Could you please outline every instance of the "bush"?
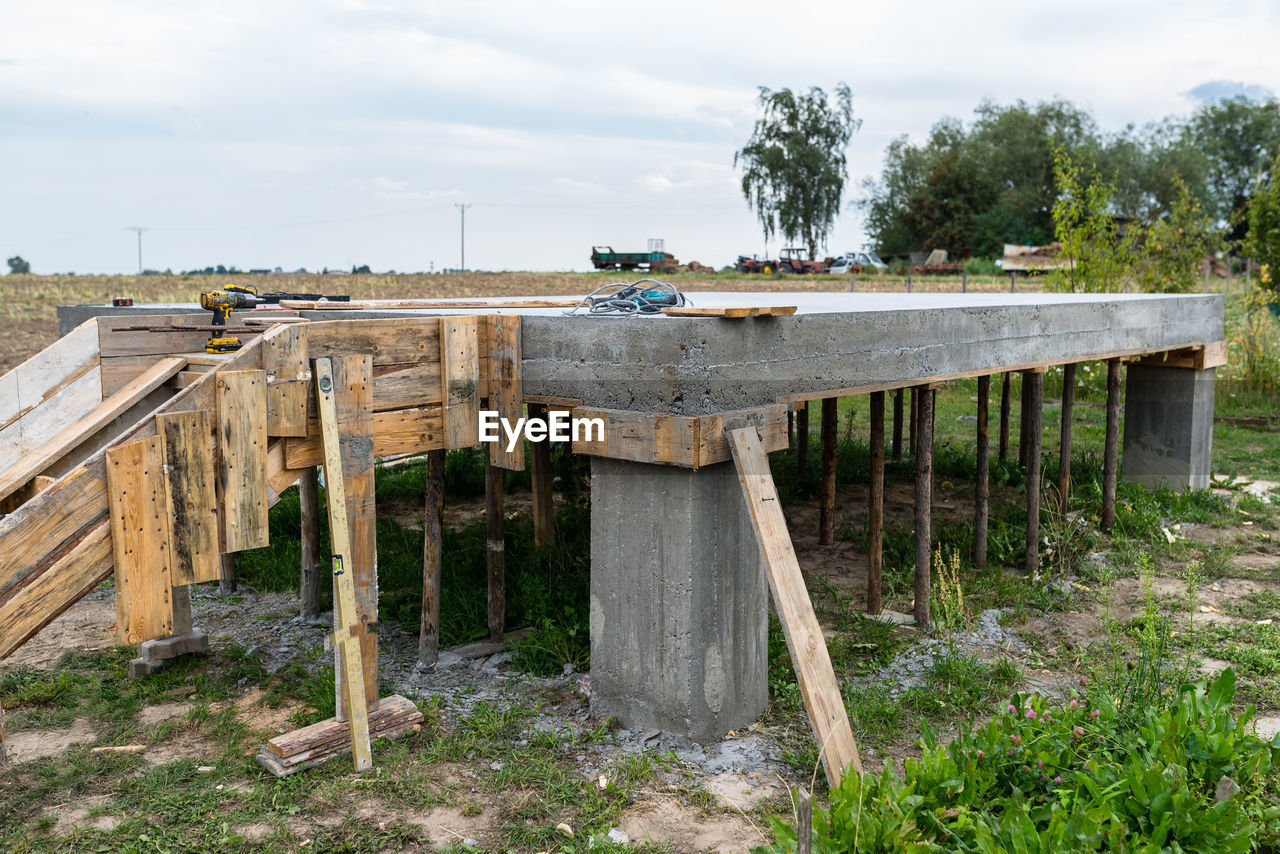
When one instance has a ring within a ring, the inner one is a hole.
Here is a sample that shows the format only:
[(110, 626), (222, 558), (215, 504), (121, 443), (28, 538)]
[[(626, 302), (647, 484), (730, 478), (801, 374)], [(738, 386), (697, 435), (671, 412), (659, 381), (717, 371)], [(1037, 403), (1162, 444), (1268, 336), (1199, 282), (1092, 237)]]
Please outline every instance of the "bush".
[[(1014, 695), (1003, 714), (943, 747), (926, 731), (921, 759), (906, 759), (904, 779), (891, 766), (878, 776), (849, 774), (831, 794), (830, 810), (815, 810), (813, 851), (904, 852), (951, 851), (1001, 852), (1124, 851), (1243, 851), (1280, 845), (1280, 785), (1275, 774), (1280, 761), (1280, 735), (1266, 743), (1247, 730), (1252, 709), (1237, 717), (1230, 711), (1236, 676), (1228, 669), (1211, 685), (1184, 686), (1168, 705), (1131, 709), (1105, 692), (1083, 690), (1054, 710), (1039, 696)], [(796, 850), (795, 830), (775, 820), (776, 851)]]

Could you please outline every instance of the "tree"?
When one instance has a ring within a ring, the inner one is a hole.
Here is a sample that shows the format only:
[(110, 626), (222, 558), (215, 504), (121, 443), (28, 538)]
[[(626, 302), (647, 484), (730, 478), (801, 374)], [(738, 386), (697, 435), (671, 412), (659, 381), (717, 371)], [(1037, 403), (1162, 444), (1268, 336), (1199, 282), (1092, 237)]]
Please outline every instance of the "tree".
[(1204, 105), (1191, 119), (1186, 130), (1189, 142), (1202, 152), (1207, 159), (1208, 185), (1211, 189), (1214, 205), (1213, 213), (1218, 217), (1233, 224), (1229, 237), (1234, 240), (1244, 239), (1247, 229), (1244, 218), (1253, 184), (1280, 150), (1280, 101), (1273, 99), (1260, 103), (1241, 96)]
[(832, 101), (821, 88), (812, 87), (807, 94), (796, 95), (789, 88), (773, 91), (761, 86), (758, 100), (763, 113), (746, 145), (734, 155), (734, 165), (743, 167), (741, 187), (747, 201), (755, 210), (767, 239), (780, 232), (788, 242), (802, 241), (812, 257), (816, 257), (838, 214), (847, 174), (845, 150), (862, 121), (853, 117), (852, 92), (843, 82), (835, 88)]
[(1066, 263), (1052, 271), (1049, 283), (1053, 289), (1066, 292), (1103, 292), (1118, 291), (1123, 280), (1130, 274), (1137, 257), (1137, 246), (1140, 241), (1140, 228), (1130, 228), (1121, 233), (1113, 213), (1114, 185), (1100, 176), (1091, 154), (1086, 150), (1074, 155), (1061, 148), (1054, 153), (1054, 178), (1060, 192), (1053, 206), (1055, 237), (1062, 246), (1057, 257)]
[(30, 263), (19, 256), (14, 256), (6, 260), (12, 274), (30, 274)]
[(1214, 226), (1212, 217), (1205, 213), (1185, 182), (1175, 175), (1173, 182), (1177, 196), (1167, 217), (1156, 220), (1145, 235), (1144, 246), (1146, 258), (1140, 265), (1138, 280), (1143, 290), (1149, 292), (1173, 292), (1184, 293), (1192, 291), (1198, 283), (1201, 264), (1222, 245), (1222, 232)]
[(1258, 185), (1248, 208), (1247, 218), (1248, 232), (1243, 248), (1246, 256), (1260, 264), (1260, 277), (1261, 287), (1270, 292), (1273, 302), (1280, 291), (1280, 154), (1277, 154), (1269, 173)]

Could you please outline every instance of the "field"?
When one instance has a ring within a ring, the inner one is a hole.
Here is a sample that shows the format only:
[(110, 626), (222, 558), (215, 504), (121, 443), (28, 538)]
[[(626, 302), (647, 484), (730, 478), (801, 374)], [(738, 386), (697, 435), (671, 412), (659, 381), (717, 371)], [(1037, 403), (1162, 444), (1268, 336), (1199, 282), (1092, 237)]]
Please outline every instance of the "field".
[[(413, 670), (419, 604), (423, 467), (411, 464), (380, 470), (377, 484), (380, 597), (385, 690), (419, 694), (427, 720), (420, 734), (375, 747), (376, 774), (356, 778), (342, 760), (285, 780), (272, 779), (249, 759), (266, 737), (333, 714), (332, 666), (322, 649), (324, 629), (297, 621), (298, 502), (288, 493), (271, 512), (272, 545), (238, 560), (242, 589), (232, 596), (201, 588), (195, 595), (196, 622), (210, 631), (215, 653), (133, 683), (123, 673), (133, 650), (111, 649), (111, 591), (97, 591), (0, 666), (0, 700), (21, 763), (0, 773), (0, 847), (9, 850), (389, 850), (628, 851), (604, 835), (617, 828), (653, 851), (745, 850), (775, 841), (771, 819), (791, 820), (790, 787), (815, 784), (825, 799), (817, 755), (778, 623), (770, 629), (770, 706), (757, 724), (717, 744), (691, 747), (587, 717), (588, 465), (566, 454), (556, 454), (559, 541), (547, 552), (533, 547), (526, 473), (508, 475), (508, 625), (531, 627), (509, 661), (482, 660), (427, 674)], [(1018, 405), (1012, 406), (1012, 458), (993, 462), (991, 565), (971, 567), (975, 382), (957, 381), (938, 393), (933, 534), (943, 564), (958, 560), (956, 583), (934, 594), (953, 608), (938, 638), (864, 616), (868, 402), (850, 397), (840, 403), (836, 545), (817, 546), (817, 406), (810, 458), (799, 460), (795, 448), (773, 455), (774, 476), (868, 771), (916, 756), (926, 726), (946, 742), (971, 722), (984, 723), (1015, 692), (1035, 691), (1057, 702), (1078, 684), (1124, 686), (1156, 627), (1168, 629), (1160, 654), (1171, 674), (1196, 682), (1232, 667), (1237, 677), (1235, 709), (1256, 705), (1260, 733), (1280, 728), (1280, 518), (1263, 481), (1280, 481), (1276, 391), (1240, 368), (1251, 339), (1240, 293), (1227, 306), (1232, 363), (1222, 370), (1214, 445), (1215, 490), (1151, 492), (1122, 483), (1116, 528), (1110, 536), (1098, 532), (1104, 389), (1098, 364), (1079, 370), (1069, 514), (1060, 516), (1052, 489), (1045, 490), (1043, 566), (1031, 577), (1022, 572), (1026, 478), (1016, 459)], [(582, 294), (619, 276), (515, 273), (448, 276), (0, 277), (0, 295), (11, 334), (0, 338), (0, 370), (10, 367), (56, 335), (55, 305), (130, 296), (138, 302), (191, 302), (199, 291), (250, 278), (262, 289), (345, 293), (367, 298)], [(483, 463), (476, 453), (451, 452), (448, 459), (442, 632), (446, 646), (484, 635)], [(888, 470), (885, 547), (886, 608), (911, 611), (911, 459), (905, 455)], [(757, 278), (723, 275), (668, 277), (686, 290), (846, 290), (848, 278)], [(1043, 443), (1045, 472), (1056, 473), (1062, 371), (1046, 375)], [(905, 290), (901, 279), (859, 278), (858, 290)], [(960, 291), (959, 279), (915, 280), (915, 289)], [(970, 290), (1006, 291), (1008, 278), (970, 278)], [(139, 752), (91, 752), (94, 747), (139, 745)]]

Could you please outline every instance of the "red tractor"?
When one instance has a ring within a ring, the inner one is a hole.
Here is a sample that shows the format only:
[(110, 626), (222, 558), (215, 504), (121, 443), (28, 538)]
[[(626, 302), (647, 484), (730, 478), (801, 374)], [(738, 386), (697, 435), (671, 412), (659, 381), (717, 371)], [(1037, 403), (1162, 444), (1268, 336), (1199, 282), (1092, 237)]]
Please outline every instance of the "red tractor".
[(776, 272), (800, 274), (817, 274), (825, 272), (823, 262), (809, 259), (805, 248), (783, 248), (780, 260), (768, 259), (760, 259), (756, 256), (739, 256), (734, 268), (741, 273), (756, 273), (770, 275)]

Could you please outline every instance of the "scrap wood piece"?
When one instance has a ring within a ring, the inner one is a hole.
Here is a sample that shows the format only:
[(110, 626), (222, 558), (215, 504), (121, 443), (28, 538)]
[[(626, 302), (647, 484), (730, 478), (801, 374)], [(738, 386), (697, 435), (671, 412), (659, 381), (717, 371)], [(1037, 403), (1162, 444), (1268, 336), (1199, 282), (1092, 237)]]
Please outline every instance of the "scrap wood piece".
[[(516, 424), (523, 412), (522, 382), (521, 320), (519, 315), (492, 314), (486, 317), (487, 326), (489, 379), (488, 392), (489, 408), (498, 412), (499, 416), (511, 424)], [(524, 442), (519, 440), (509, 452), (505, 440), (489, 443), (488, 458), (492, 465), (502, 469), (524, 470)]]
[(730, 431), (730, 442), (740, 482), (752, 521), (757, 542), (765, 562), (770, 586), (796, 673), (800, 690), (831, 787), (838, 786), (848, 765), (861, 775), (862, 765), (821, 627), (816, 618), (788, 532), (766, 453), (755, 428), (746, 427)]
[(280, 300), (280, 306), (287, 309), (324, 310), (371, 310), (426, 309), (452, 310), (467, 309), (571, 308), (579, 305), (583, 299), (579, 297), (536, 297), (527, 298), (451, 299), (354, 300), (347, 302), (312, 300)]
[(339, 649), (343, 675), (342, 684), (346, 696), (355, 771), (368, 771), (372, 766), (364, 674), (361, 659), (361, 637), (363, 626), (357, 615), (353, 580), (354, 563), (352, 556), (342, 454), (339, 444), (338, 412), (332, 363), (329, 359), (318, 359), (315, 366), (318, 407), (322, 430), (325, 461), (325, 482), (328, 502), (335, 588), (334, 602), (335, 636)]
[(218, 440), (221, 460), (218, 468), (223, 525), (223, 551), (230, 552), (263, 547), (269, 543), (267, 480), (267, 397), (265, 372), (261, 370), (220, 371), (216, 376), (218, 420)]
[[(309, 758), (307, 754), (330, 749), (341, 744), (350, 745), (350, 728), (347, 722), (330, 718), (320, 722), (276, 736), (267, 742), (266, 747), (272, 754), (292, 765)], [(369, 711), (368, 720), (371, 735), (408, 724), (419, 723), (424, 718), (413, 701), (400, 695), (390, 695), (382, 700), (377, 708)]]
[(453, 449), (468, 447), (478, 444), (479, 392), (480, 368), (479, 361), (478, 320), (477, 316), (440, 317), (440, 349), (442, 392), (446, 448)]
[(160, 360), (148, 370), (136, 377), (122, 389), (97, 405), (88, 413), (63, 429), (36, 450), (23, 456), (19, 463), (0, 476), (0, 498), (4, 498), (21, 487), (118, 417), (151, 392), (162, 385), (185, 366), (186, 360), (177, 356)]
[(163, 441), (168, 535), (172, 581), (175, 586), (218, 580), (220, 568), (216, 487), (213, 450), (210, 441), (212, 426), (209, 413), (203, 410), (157, 414), (156, 431)]
[(1201, 345), (1193, 346), (1182, 349), (1142, 355), (1136, 359), (1137, 364), (1161, 367), (1179, 367), (1200, 370), (1226, 365), (1228, 358), (1228, 342), (1224, 340)]
[(116, 638), (120, 644), (134, 644), (172, 634), (174, 621), (168, 541), (165, 520), (167, 515), (166, 488), (162, 442), (155, 436), (108, 449), (106, 453), (106, 467), (112, 546), (116, 578)]
[(306, 324), (293, 324), (263, 342), (263, 358), (267, 387), (267, 436), (306, 436), (307, 415), (311, 384), (311, 375), (308, 358), (308, 328)]
[(738, 319), (750, 317), (785, 316), (793, 315), (798, 311), (798, 306), (748, 306), (726, 307), (704, 307), (683, 306), (662, 308), (662, 313), (673, 317), (718, 317), (730, 319)]
[[(422, 407), (374, 413), (371, 420), (373, 437), (372, 456), (379, 459), (400, 454), (410, 454), (445, 448), (442, 408), (439, 404)], [(285, 468), (302, 469), (323, 463), (323, 455), (318, 420), (309, 429), (311, 434), (305, 438), (288, 438), (283, 440)]]
[(727, 436), (732, 429), (746, 426), (761, 427), (767, 451), (783, 450), (788, 446), (785, 409), (781, 404), (700, 416), (686, 416), (660, 412), (603, 409), (591, 407), (577, 407), (570, 412), (573, 419), (599, 419), (603, 424), (603, 431), (584, 428), (571, 435), (572, 451), (578, 454), (654, 464), (675, 465), (695, 469), (732, 459)]

